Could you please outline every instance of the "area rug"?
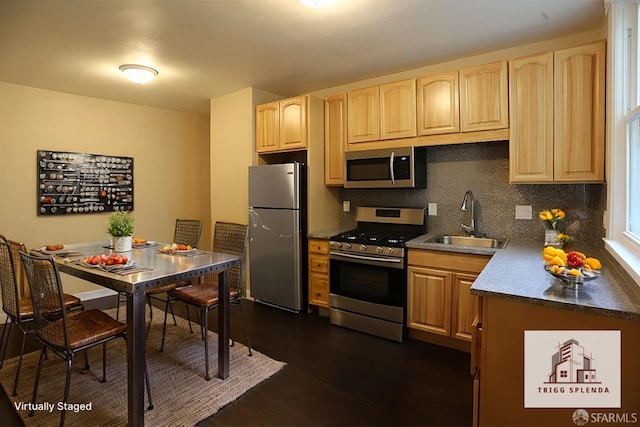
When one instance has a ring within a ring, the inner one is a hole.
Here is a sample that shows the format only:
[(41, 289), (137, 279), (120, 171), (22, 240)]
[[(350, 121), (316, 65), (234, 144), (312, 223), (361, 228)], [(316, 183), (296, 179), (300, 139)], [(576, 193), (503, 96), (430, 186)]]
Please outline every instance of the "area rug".
[[(281, 370), (286, 365), (253, 350), (253, 356), (249, 357), (247, 348), (237, 341), (230, 349), (230, 366), (229, 376), (225, 381), (215, 377), (217, 366), (217, 334), (209, 331), (211, 381), (204, 381), (204, 345), (198, 328), (194, 328), (194, 333), (190, 334), (186, 320), (176, 317), (178, 324), (176, 328), (169, 318), (164, 352), (158, 352), (162, 331), (162, 314), (156, 309), (153, 323), (147, 339), (147, 356), (154, 409), (145, 411), (145, 426), (192, 426), (215, 413), (250, 389)], [(124, 340), (118, 339), (107, 344), (107, 383), (99, 383), (102, 373), (102, 346), (89, 350), (90, 370), (84, 374), (80, 372), (84, 365), (84, 357), (79, 353), (74, 361), (69, 400), (77, 411), (67, 410), (65, 426), (116, 426), (127, 425), (127, 385), (126, 344)], [(28, 411), (16, 407), (23, 403), (30, 403), (39, 355), (38, 351), (25, 355), (17, 396), (11, 396), (18, 358), (7, 359), (0, 373), (0, 383), (27, 427), (58, 425), (60, 418), (58, 404), (63, 398), (66, 363), (58, 357), (50, 355), (43, 365), (37, 401), (55, 407), (50, 413), (46, 410), (37, 411), (33, 417), (28, 417)], [(116, 311), (108, 311), (114, 318)], [(149, 404), (145, 395), (145, 407)]]

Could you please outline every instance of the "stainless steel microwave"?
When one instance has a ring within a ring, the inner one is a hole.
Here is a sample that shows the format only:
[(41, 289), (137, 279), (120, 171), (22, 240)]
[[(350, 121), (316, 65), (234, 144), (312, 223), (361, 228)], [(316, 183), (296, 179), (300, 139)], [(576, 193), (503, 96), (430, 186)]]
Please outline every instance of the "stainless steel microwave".
[(390, 149), (380, 149), (361, 151), (351, 151), (345, 153), (345, 188), (426, 188), (426, 149), (419, 147), (401, 147)]

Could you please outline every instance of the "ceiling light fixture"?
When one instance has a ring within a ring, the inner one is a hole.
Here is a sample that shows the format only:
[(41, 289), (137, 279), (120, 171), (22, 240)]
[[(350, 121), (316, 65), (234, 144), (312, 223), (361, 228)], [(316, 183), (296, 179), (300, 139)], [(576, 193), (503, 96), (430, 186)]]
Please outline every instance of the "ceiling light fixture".
[(119, 67), (119, 68), (129, 80), (135, 83), (140, 84), (145, 84), (158, 75), (158, 71), (152, 68), (146, 66), (134, 64), (126, 64)]
[(341, 0), (299, 0), (300, 3), (306, 6), (313, 8), (322, 8), (327, 7), (339, 2)]

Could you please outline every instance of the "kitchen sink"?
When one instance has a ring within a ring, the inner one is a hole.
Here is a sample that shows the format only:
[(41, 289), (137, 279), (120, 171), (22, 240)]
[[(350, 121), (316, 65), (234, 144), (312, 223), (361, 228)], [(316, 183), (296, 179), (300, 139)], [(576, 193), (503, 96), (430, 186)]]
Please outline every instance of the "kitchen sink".
[(478, 237), (456, 236), (440, 235), (429, 238), (423, 241), (423, 243), (437, 243), (449, 245), (475, 247), (502, 249), (508, 244), (508, 239), (482, 238)]

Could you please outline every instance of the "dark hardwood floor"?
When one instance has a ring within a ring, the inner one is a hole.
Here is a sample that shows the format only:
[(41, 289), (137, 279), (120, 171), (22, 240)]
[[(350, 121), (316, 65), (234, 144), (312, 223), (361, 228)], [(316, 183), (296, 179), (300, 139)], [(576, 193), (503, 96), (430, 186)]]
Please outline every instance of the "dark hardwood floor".
[[(327, 318), (313, 314), (301, 316), (250, 301), (243, 301), (242, 310), (232, 307), (232, 336), (245, 343), (243, 320), (246, 321), (253, 349), (288, 364), (284, 369), (211, 417), (201, 422), (201, 426), (470, 426), (472, 417), (472, 378), (469, 374), (470, 356), (465, 353), (411, 340), (398, 343), (332, 325)], [(5, 393), (0, 392), (0, 425), (17, 426), (23, 423), (16, 417)], [(13, 334), (7, 358), (18, 354), (19, 334)], [(87, 308), (108, 308), (112, 302), (103, 300), (87, 304)], [(184, 315), (184, 310), (176, 303), (176, 314)], [(38, 349), (37, 343), (31, 342), (28, 347), (31, 351)], [(215, 324), (215, 311), (209, 324)], [(156, 316), (160, 317), (160, 310), (155, 310)]]

